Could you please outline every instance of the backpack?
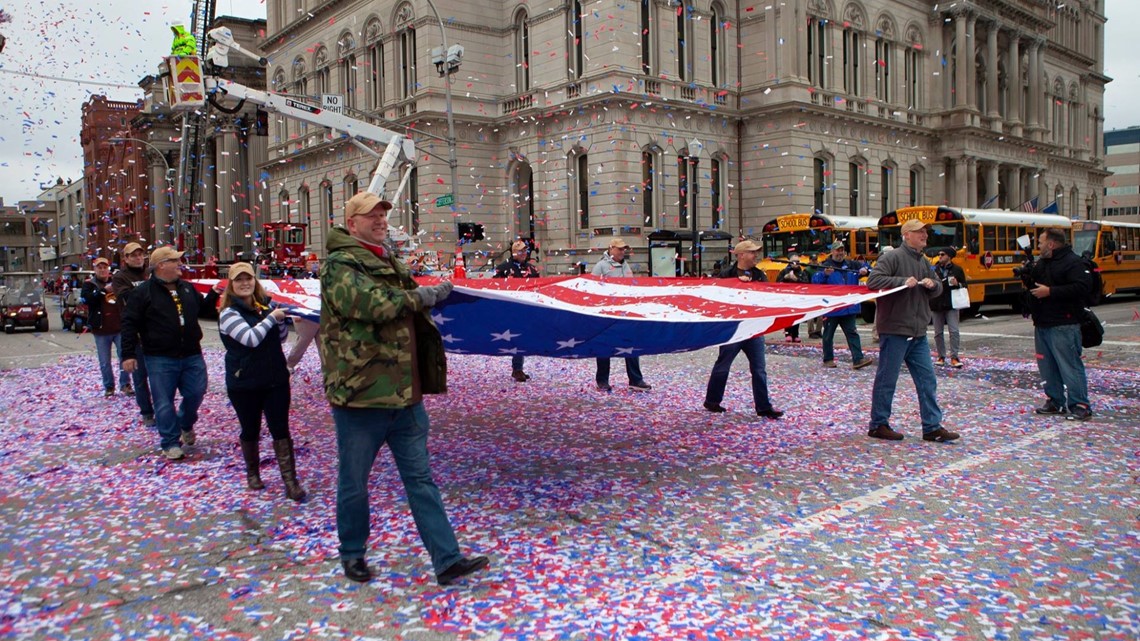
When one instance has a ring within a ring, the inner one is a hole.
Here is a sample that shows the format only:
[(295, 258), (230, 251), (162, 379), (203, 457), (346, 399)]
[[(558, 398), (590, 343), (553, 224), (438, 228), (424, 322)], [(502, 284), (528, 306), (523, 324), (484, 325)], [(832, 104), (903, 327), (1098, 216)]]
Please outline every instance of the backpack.
[(1104, 333), (1104, 327), (1099, 319), (1091, 309), (1084, 308), (1080, 323), (1081, 343), (1083, 348), (1087, 348), (1096, 347), (1102, 344)]
[(1092, 285), (1086, 297), (1085, 305), (1089, 306), (1096, 306), (1101, 302), (1103, 291), (1103, 278), (1099, 269), (1099, 265), (1088, 256), (1083, 253), (1080, 258), (1083, 267), (1087, 270), (1091, 277)]

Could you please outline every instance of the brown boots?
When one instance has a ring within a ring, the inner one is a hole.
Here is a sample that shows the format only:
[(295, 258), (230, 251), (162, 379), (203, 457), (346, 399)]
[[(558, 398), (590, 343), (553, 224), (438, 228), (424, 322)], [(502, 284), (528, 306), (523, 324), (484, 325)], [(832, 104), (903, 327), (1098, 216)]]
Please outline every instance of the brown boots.
[(260, 477), (259, 470), (260, 461), (258, 441), (246, 442), (248, 441), (239, 441), (241, 446), (242, 453), (246, 469), (247, 488), (251, 490), (263, 490), (265, 486)]
[(302, 501), (308, 493), (299, 485), (296, 474), (293, 444), (291, 439), (273, 440), (273, 446), (286, 490), (286, 496), (293, 501)]
[[(292, 439), (273, 440), (273, 446), (286, 491), (286, 497), (294, 501), (301, 501), (308, 495), (297, 480)], [(259, 441), (250, 442), (240, 441), (241, 448), (246, 470), (247, 487), (251, 490), (263, 490), (265, 486), (260, 477), (259, 470), (260, 459), (259, 454)]]

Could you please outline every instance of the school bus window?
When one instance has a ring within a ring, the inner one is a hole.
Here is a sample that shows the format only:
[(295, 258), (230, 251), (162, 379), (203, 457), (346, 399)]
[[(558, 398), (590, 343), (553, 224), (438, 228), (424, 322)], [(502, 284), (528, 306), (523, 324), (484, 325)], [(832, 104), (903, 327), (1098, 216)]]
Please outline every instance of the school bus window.
[(996, 243), (996, 228), (992, 226), (983, 227), (983, 251), (996, 251), (997, 248)]
[(1116, 243), (1111, 232), (1104, 232), (1102, 235), (1102, 250), (1101, 255), (1106, 256), (1116, 251)]

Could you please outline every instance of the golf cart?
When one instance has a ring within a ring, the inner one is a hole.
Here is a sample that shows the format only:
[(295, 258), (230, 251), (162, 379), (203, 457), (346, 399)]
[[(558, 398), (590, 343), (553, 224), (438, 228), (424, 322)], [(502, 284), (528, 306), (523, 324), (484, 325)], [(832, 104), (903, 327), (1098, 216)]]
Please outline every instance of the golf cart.
[(81, 301), (82, 283), (95, 276), (93, 271), (73, 271), (66, 273), (68, 277), (81, 284), (71, 287), (66, 295), (60, 295), (60, 312), (63, 330), (81, 333), (87, 324), (88, 314), (87, 305)]
[(12, 334), (18, 328), (28, 327), (40, 332), (48, 331), (49, 323), (43, 295), (42, 280), (43, 276), (36, 272), (9, 272), (2, 274), (5, 288), (0, 304), (0, 312), (5, 333)]

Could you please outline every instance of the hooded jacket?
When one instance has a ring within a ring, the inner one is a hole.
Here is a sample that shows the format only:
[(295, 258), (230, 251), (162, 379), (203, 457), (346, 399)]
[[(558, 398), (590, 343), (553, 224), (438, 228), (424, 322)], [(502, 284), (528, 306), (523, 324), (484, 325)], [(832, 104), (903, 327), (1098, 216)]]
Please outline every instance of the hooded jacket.
[(1034, 327), (1051, 327), (1070, 324), (1079, 324), (1084, 316), (1083, 311), (1088, 293), (1093, 289), (1093, 277), (1081, 258), (1076, 255), (1068, 245), (1054, 251), (1051, 258), (1042, 258), (1036, 261), (1031, 272), (1034, 283), (1050, 287), (1050, 296), (1039, 299), (1029, 294), (1027, 298)]
[(185, 25), (171, 25), (171, 30), (174, 36), (171, 48), (171, 55), (176, 56), (193, 56), (197, 54), (197, 43), (195, 37), (187, 30)]
[(428, 312), (411, 292), (418, 287), (406, 266), (397, 259), (379, 257), (350, 235), (343, 226), (331, 229), (326, 246), (328, 257), (320, 269), (321, 293), (321, 327), (319, 347), (323, 367), (325, 392), (330, 404), (336, 407), (357, 408), (396, 409), (408, 407), (420, 402), (420, 393), (445, 393), (447, 367), (442, 338)]

